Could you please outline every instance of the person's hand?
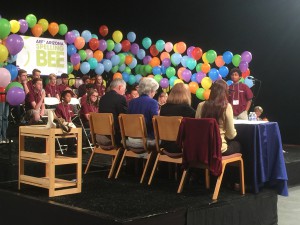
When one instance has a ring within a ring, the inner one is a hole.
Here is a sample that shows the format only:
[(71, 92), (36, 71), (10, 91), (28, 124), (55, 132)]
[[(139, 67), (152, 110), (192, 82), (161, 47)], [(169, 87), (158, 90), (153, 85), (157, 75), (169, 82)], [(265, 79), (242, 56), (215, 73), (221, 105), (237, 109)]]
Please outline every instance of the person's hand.
[(41, 98), (44, 99), (46, 95), (46, 93), (44, 89), (42, 89), (41, 94)]

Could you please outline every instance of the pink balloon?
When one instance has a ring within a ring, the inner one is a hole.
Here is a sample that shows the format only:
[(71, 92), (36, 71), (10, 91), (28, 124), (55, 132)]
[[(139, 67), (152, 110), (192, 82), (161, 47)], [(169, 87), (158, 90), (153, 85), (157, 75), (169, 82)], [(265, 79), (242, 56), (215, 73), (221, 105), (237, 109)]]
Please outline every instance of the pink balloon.
[(171, 52), (173, 49), (173, 44), (171, 42), (167, 42), (166, 44), (165, 42), (165, 49), (167, 52)]
[(0, 68), (0, 87), (5, 87), (10, 83), (11, 79), (11, 75), (9, 71), (10, 70), (8, 70), (5, 68)]
[(21, 36), (17, 34), (12, 34), (8, 36), (6, 40), (6, 46), (8, 50), (11, 55), (15, 55), (19, 53), (23, 48), (24, 46), (24, 42)]
[(87, 49), (85, 50), (87, 55), (86, 60), (88, 60), (93, 57), (93, 51), (91, 49)]

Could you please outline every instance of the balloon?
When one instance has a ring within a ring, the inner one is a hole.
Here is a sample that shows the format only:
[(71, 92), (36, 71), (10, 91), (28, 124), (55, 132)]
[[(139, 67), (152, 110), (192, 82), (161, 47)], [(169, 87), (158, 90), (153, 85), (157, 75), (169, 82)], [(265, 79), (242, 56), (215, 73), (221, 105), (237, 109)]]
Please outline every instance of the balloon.
[(210, 88), (212, 84), (212, 80), (208, 77), (204, 77), (201, 82), (201, 87), (202, 85), (203, 89), (209, 89)]
[(80, 66), (80, 71), (83, 73), (81, 74), (86, 74), (90, 71), (91, 67), (90, 69), (90, 64), (87, 62), (83, 62)]
[(70, 60), (73, 65), (78, 65), (76, 64), (80, 63), (80, 55), (78, 53), (74, 53), (76, 54), (71, 55)]
[(162, 61), (162, 65), (167, 68), (171, 65), (171, 60), (168, 58), (164, 58)]
[(247, 51), (244, 51), (241, 55), (241, 61), (246, 61), (244, 62), (250, 63), (252, 59), (252, 55), (251, 52)]
[(183, 53), (186, 51), (186, 44), (183, 42), (178, 42), (177, 45), (177, 49), (178, 53), (182, 54)]
[(145, 37), (142, 41), (142, 44), (145, 49), (147, 49), (151, 46), (152, 42), (150, 38), (149, 37)]
[(250, 69), (249, 68), (244, 72), (242, 74), (243, 79), (244, 78), (250, 75)]
[(190, 46), (187, 50), (187, 55), (190, 57), (192, 57), (192, 52), (195, 47), (194, 46)]
[[(18, 55), (9, 55), (7, 59), (8, 64), (9, 63), (13, 63), (16, 62), (17, 56)], [(1, 56), (1, 52), (0, 54)], [(249, 74), (250, 74), (250, 73), (249, 72)]]
[(7, 47), (1, 44), (0, 45), (0, 63), (2, 63), (6, 61), (8, 57), (9, 53)]
[(24, 89), (23, 85), (20, 83), (16, 81), (14, 82), (12, 82), (7, 85), (5, 89), (6, 94), (12, 87), (18, 87), (22, 89)]
[(158, 82), (156, 83), (161, 83), (159, 82), (163, 79), (162, 75), (158, 74), (154, 76), (154, 79)]
[(132, 61), (133, 59), (131, 55), (127, 55), (126, 57), (125, 55), (125, 64), (129, 65)]
[(75, 37), (80, 37), (80, 34), (78, 30), (72, 30), (73, 34), (74, 32)]
[(173, 53), (171, 56), (171, 61), (174, 66), (177, 66), (181, 61), (182, 55), (178, 53)]
[(235, 54), (232, 59), (232, 62), (235, 67), (238, 67), (241, 61), (241, 56), (239, 54)]
[(241, 71), (242, 72), (246, 72), (248, 68), (248, 62), (244, 61), (241, 61), (239, 64), (239, 68)]
[(182, 79), (182, 72), (187, 68), (183, 67), (180, 67), (177, 72), (178, 77), (181, 79)]
[(149, 65), (151, 65), (152, 67), (159, 66), (160, 65), (160, 61), (158, 57), (154, 57), (150, 60)]
[(165, 42), (162, 40), (158, 40), (156, 43), (155, 48), (156, 46), (156, 48), (159, 52), (163, 51), (163, 50), (165, 46)]
[(146, 54), (145, 50), (143, 49), (139, 49), (138, 53), (137, 54), (138, 59), (143, 60)]
[(120, 59), (119, 55), (114, 55), (113, 57), (112, 55), (111, 61), (113, 66), (118, 65), (120, 63)]
[(54, 36), (58, 33), (59, 29), (59, 27), (57, 23), (55, 22), (51, 22), (48, 27), (48, 30), (51, 35)]
[(110, 60), (106, 59), (104, 60), (103, 61), (104, 69), (107, 73), (108, 72), (111, 70), (112, 66), (112, 64)]
[(202, 56), (202, 59), (204, 63), (208, 64), (209, 63), (206, 57), (207, 53), (206, 51)]
[(31, 29), (31, 31), (33, 35), (33, 36), (38, 37), (40, 37), (42, 35), (43, 31), (42, 25), (38, 24), (35, 24)]
[(20, 29), (19, 32), (23, 34), (28, 30), (28, 24), (26, 20), (22, 19), (19, 20), (20, 25)]
[[(117, 53), (121, 51), (122, 50), (122, 46), (121, 43), (116, 43), (113, 50)], [(106, 42), (105, 41), (105, 43), (106, 43)]]
[(197, 63), (195, 59), (189, 57), (187, 60), (186, 65), (190, 70), (193, 70), (196, 66)]
[(162, 52), (160, 55), (160, 59), (162, 60), (166, 58), (170, 59), (170, 54), (167, 52)]
[(73, 66), (74, 70), (78, 71), (80, 69), (80, 65), (82, 64), (79, 63)]
[(229, 71), (228, 67), (224, 66), (223, 66), (219, 68), (219, 72), (220, 74), (223, 78), (227, 76), (229, 72)]
[(173, 76), (169, 79), (169, 83), (172, 88), (175, 84), (174, 85), (175, 80), (179, 79), (177, 78), (179, 77)]
[(169, 78), (173, 77), (176, 73), (176, 71), (174, 67), (168, 67), (166, 71), (166, 74), (168, 78)]
[(213, 63), (215, 60), (217, 56), (217, 54), (214, 50), (210, 50), (206, 52), (206, 59), (207, 59), (209, 63)]
[(201, 83), (202, 79), (206, 77), (206, 74), (201, 71), (200, 71), (196, 73), (196, 79), (198, 83)]
[(86, 59), (87, 55), (86, 51), (81, 49), (81, 50), (78, 51), (78, 53), (80, 56), (80, 61), (84, 61)]
[(209, 77), (212, 81), (216, 81), (219, 77), (219, 71), (217, 69), (213, 68), (209, 71)]
[(161, 68), (159, 66), (155, 66), (154, 68), (153, 66), (152, 73), (155, 75), (161, 74)]
[(229, 51), (227, 51), (223, 53), (223, 56), (222, 56), (225, 63), (228, 64), (232, 62), (233, 54)]
[(11, 20), (10, 22), (11, 30), (9, 30), (13, 33), (17, 33), (19, 31), (20, 27), (20, 23), (16, 20)]
[(199, 87), (198, 83), (194, 82), (191, 82), (188, 84), (190, 92), (194, 94), (196, 94), (196, 92), (199, 88)]
[(103, 52), (99, 50), (96, 50), (93, 55), (93, 56), (99, 63), (103, 58)]
[(191, 54), (191, 58), (192, 57), (197, 61), (201, 59), (203, 53), (201, 48), (197, 47), (196, 47), (192, 50)]
[(123, 80), (126, 82), (130, 81), (129, 80), (129, 74), (125, 72), (123, 72), (122, 75)]
[(67, 46), (67, 52), (68, 56), (70, 56), (76, 53), (77, 51), (77, 50), (73, 44), (71, 44)]
[(112, 51), (108, 51), (108, 53), (107, 51), (105, 56), (107, 59), (111, 59), (113, 55), (114, 57), (115, 53)]
[(132, 84), (136, 83), (136, 77), (135, 76), (131, 74), (130, 76), (129, 74), (129, 78), (128, 82), (130, 85), (134, 85)]
[(205, 90), (203, 88), (199, 88), (196, 92), (196, 97), (201, 100), (205, 100), (204, 96), (203, 95)]
[(124, 40), (121, 42), (122, 48), (123, 51), (126, 52), (130, 51), (131, 45), (131, 44), (127, 39), (125, 40)]
[(13, 80), (17, 77), (18, 73), (18, 70), (16, 66), (12, 64), (8, 64), (8, 65), (4, 67), (9, 71), (11, 76), (11, 80)]
[(207, 100), (209, 99), (210, 94), (211, 90), (210, 89), (206, 89), (203, 94), (204, 99)]
[(113, 75), (113, 80), (116, 79), (123, 79), (122, 74), (118, 72)]
[(96, 34), (92, 34), (92, 38), (94, 38), (99, 39), (97, 35)]
[(192, 74), (190, 70), (188, 69), (184, 69), (186, 70), (183, 70), (182, 74), (182, 78), (185, 82), (189, 82), (191, 78)]
[(11, 30), (11, 25), (9, 21), (7, 19), (1, 18), (0, 21), (0, 39), (2, 39), (6, 38), (9, 34)]
[(106, 41), (107, 47), (107, 51), (112, 51), (113, 50), (115, 45), (113, 40), (109, 39)]
[(86, 60), (91, 59), (89, 58), (93, 57), (93, 51), (89, 49), (87, 49), (85, 50), (86, 54)]
[(31, 28), (37, 23), (37, 19), (35, 15), (31, 14), (28, 14), (25, 19), (27, 21), (29, 28)]
[(76, 80), (74, 75), (72, 74), (68, 74), (69, 85), (71, 86), (75, 85)]
[(97, 59), (92, 57), (92, 58), (89, 59), (88, 62), (90, 65), (90, 69), (95, 69), (98, 64), (98, 63)]
[(210, 64), (206, 63), (205, 63), (203, 64), (202, 64), (201, 68), (202, 72), (207, 73), (209, 72), (211, 67)]
[(65, 39), (68, 44), (73, 44), (75, 40), (76, 36), (75, 36), (74, 32), (70, 32), (72, 31), (66, 33), (68, 34), (65, 35)]
[(174, 81), (174, 85), (176, 85), (178, 83), (184, 83), (181, 79), (177, 79)]
[(73, 72), (73, 66), (71, 62), (68, 62), (67, 64), (68, 70), (68, 74)]
[(100, 39), (102, 40), (99, 40), (99, 44), (98, 49), (102, 51), (105, 51), (107, 48), (107, 43), (104, 39)]
[(0, 68), (0, 87), (5, 87), (9, 84), (11, 80), (11, 76), (9, 70), (8, 70), (5, 68)]
[(23, 48), (24, 44), (24, 42), (21, 36), (17, 34), (12, 34), (8, 36), (6, 40), (6, 46), (10, 54), (15, 55), (20, 52)]
[(147, 57), (146, 55), (143, 59), (143, 64), (145, 65), (149, 63), (152, 58), (152, 57), (147, 55)]
[(130, 32), (127, 34), (127, 38), (131, 43), (135, 41), (136, 37), (136, 34), (134, 32)]
[(88, 30), (84, 30), (81, 34), (81, 38), (82, 36), (86, 44), (87, 43), (88, 43), (92, 37), (90, 36), (92, 35), (90, 31)]
[(135, 43), (133, 43), (132, 45), (131, 43), (131, 47), (130, 50), (132, 54), (137, 55), (139, 50), (139, 45)]
[(136, 67), (137, 63), (137, 62), (136, 58), (133, 58), (132, 62), (128, 65), (130, 69), (131, 68), (132, 69)]
[(219, 67), (220, 67), (224, 66), (225, 62), (223, 59), (223, 56), (219, 55), (220, 56), (217, 56), (215, 60), (215, 64)]
[(59, 31), (57, 32), (61, 35), (65, 35), (68, 31), (68, 27), (64, 24), (60, 24), (59, 27)]
[(113, 39), (116, 43), (120, 43), (123, 38), (123, 35), (121, 31), (117, 30), (113, 32), (112, 37)]
[(196, 70), (197, 72), (202, 71), (202, 64), (204, 63), (198, 63), (196, 66)]
[(83, 48), (85, 44), (85, 41), (83, 37), (76, 37), (74, 43), (75, 46), (78, 50)]
[(167, 42), (166, 44), (165, 42), (165, 48), (166, 52), (171, 52), (173, 49), (173, 44), (171, 42)]
[(162, 78), (159, 83), (162, 88), (168, 88), (169, 84), (169, 80), (166, 78)]
[(254, 84), (252, 79), (249, 79), (247, 76), (244, 81), (244, 82), (249, 88), (253, 87)]
[(98, 63), (95, 69), (95, 73), (97, 74), (101, 74), (100, 75), (104, 72), (104, 67), (102, 63)]
[(98, 50), (99, 44), (99, 40), (98, 40), (95, 38), (91, 38), (89, 41), (89, 46), (94, 52), (97, 48)]
[(24, 102), (25, 98), (25, 93), (23, 89), (19, 87), (11, 87), (7, 93), (6, 95), (6, 99), (8, 103), (12, 106), (16, 106), (19, 105)]
[(101, 25), (99, 28), (99, 32), (104, 38), (108, 33), (108, 27), (105, 25)]
[(45, 19), (40, 19), (38, 22), (38, 24), (42, 26), (42, 32), (43, 32), (47, 31), (49, 24), (47, 20)]

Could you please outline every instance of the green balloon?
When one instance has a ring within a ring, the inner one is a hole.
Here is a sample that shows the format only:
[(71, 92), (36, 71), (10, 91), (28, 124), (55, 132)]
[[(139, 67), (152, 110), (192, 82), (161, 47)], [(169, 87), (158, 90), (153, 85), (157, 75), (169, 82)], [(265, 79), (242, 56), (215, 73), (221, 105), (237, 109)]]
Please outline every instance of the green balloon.
[(198, 63), (196, 66), (196, 70), (197, 72), (201, 71), (202, 63)]
[(235, 67), (238, 67), (241, 61), (241, 55), (237, 54), (235, 54), (232, 59), (232, 62)]
[(10, 83), (6, 86), (5, 90), (6, 94), (8, 92), (10, 88), (15, 87), (19, 87), (23, 89), (24, 89), (22, 84), (18, 82), (12, 82)]
[(176, 74), (176, 71), (174, 67), (168, 67), (166, 71), (166, 74), (168, 78), (170, 78)]
[(145, 66), (145, 70), (149, 75), (152, 71), (152, 69), (151, 64), (150, 66), (149, 64)]
[(61, 35), (65, 35), (68, 31), (68, 27), (64, 24), (60, 24), (59, 27), (59, 34)]
[(0, 21), (0, 39), (4, 39), (5, 38), (9, 35), (11, 28), (10, 22), (6, 19), (5, 18), (1, 18)]
[(68, 74), (72, 73), (73, 71), (73, 64), (70, 62), (69, 61), (67, 65), (68, 67)]
[(112, 67), (111, 71), (113, 74), (117, 72), (119, 68), (119, 66), (117, 65), (113, 67)]
[(135, 73), (138, 74), (142, 73), (141, 72), (141, 65), (139, 64), (137, 65), (136, 65), (135, 69)]
[(86, 59), (87, 55), (86, 51), (81, 49), (81, 50), (78, 51), (78, 53), (80, 56), (81, 61), (84, 61)]
[(124, 71), (125, 73), (130, 74), (131, 74), (131, 68), (127, 66)]
[(115, 45), (113, 40), (109, 39), (105, 42), (107, 43), (107, 51), (112, 51), (114, 49)]
[(27, 21), (29, 28), (35, 27), (33, 26), (37, 23), (37, 19), (36, 16), (32, 14), (28, 14), (25, 19)]
[(119, 53), (118, 55), (120, 59), (119, 65), (120, 65), (124, 64), (125, 60), (125, 55), (123, 53)]
[(163, 79), (162, 75), (158, 74), (154, 76), (154, 79), (158, 82), (156, 83), (161, 83), (159, 82)]
[(201, 100), (205, 100), (204, 96), (203, 95), (205, 90), (203, 89), (205, 88), (198, 88), (196, 92), (196, 97)]
[(213, 63), (215, 60), (217, 56), (217, 54), (214, 50), (210, 50), (206, 52), (206, 59), (207, 59), (209, 63)]

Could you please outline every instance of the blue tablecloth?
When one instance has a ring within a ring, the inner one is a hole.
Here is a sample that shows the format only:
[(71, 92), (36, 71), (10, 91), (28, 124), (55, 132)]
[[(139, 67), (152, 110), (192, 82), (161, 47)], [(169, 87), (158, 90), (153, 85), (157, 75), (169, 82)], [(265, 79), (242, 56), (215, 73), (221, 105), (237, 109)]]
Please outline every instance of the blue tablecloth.
[(279, 195), (288, 196), (287, 176), (282, 146), (280, 130), (277, 122), (266, 122), (268, 123), (254, 124), (235, 124), (238, 133), (236, 140), (241, 143), (245, 172), (245, 179), (246, 185), (250, 186), (254, 193), (258, 193), (260, 188), (266, 186), (276, 188)]

